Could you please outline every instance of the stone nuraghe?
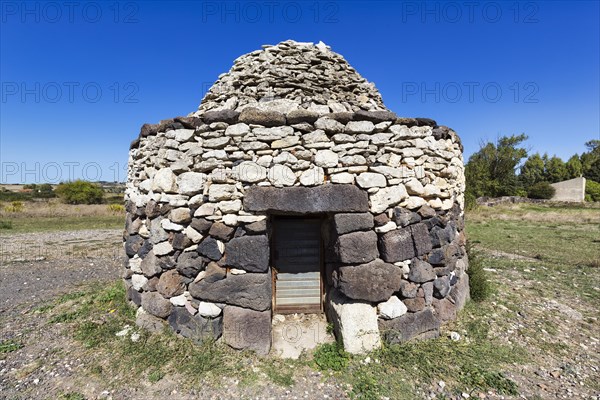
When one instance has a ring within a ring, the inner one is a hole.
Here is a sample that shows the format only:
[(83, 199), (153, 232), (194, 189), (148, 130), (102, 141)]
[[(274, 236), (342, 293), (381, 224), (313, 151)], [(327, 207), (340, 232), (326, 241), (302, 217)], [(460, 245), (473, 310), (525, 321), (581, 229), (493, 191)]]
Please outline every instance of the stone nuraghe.
[(469, 297), (463, 214), (464, 173), (461, 142), (454, 131), (428, 118), (401, 118), (386, 108), (376, 87), (363, 78), (339, 55), (325, 45), (287, 41), (238, 57), (230, 71), (221, 75), (202, 100), (198, 110), (186, 116), (143, 125), (138, 138), (131, 144), (125, 201), (127, 213), (124, 246), (127, 257), (124, 277), (129, 300), (138, 307), (137, 324), (158, 331), (167, 323), (178, 333), (198, 342), (212, 336), (237, 349), (249, 349), (265, 355), (270, 350), (273, 309), (272, 230), (274, 215), (317, 216), (323, 220), (322, 308), (347, 350), (356, 353), (372, 350), (385, 341), (393, 343), (438, 336), (440, 324), (453, 318)]

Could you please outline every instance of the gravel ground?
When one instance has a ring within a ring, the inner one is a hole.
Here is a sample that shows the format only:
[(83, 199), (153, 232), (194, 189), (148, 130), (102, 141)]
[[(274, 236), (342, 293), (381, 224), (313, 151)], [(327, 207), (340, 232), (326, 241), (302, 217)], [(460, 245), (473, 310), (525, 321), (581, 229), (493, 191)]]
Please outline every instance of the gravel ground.
[[(69, 393), (80, 393), (91, 399), (346, 399), (348, 390), (347, 385), (308, 368), (299, 369), (294, 376), (295, 385), (288, 388), (271, 383), (267, 377), (259, 374), (260, 381), (246, 386), (234, 378), (226, 376), (189, 389), (181, 390), (184, 377), (168, 376), (153, 384), (146, 380), (126, 385), (114, 385), (114, 377), (90, 376), (88, 366), (96, 359), (107, 356), (87, 351), (72, 338), (69, 324), (48, 323), (48, 314), (35, 311), (57, 297), (81, 287), (109, 282), (119, 278), (121, 267), (121, 232), (117, 230), (85, 231), (20, 234), (0, 237), (0, 341), (12, 340), (24, 344), (21, 349), (0, 355), (0, 399), (56, 399)], [(543, 284), (527, 278), (527, 271), (504, 274), (491, 269), (492, 278), (500, 283), (501, 292), (498, 297), (517, 295), (521, 306), (518, 312), (511, 311), (499, 304), (489, 320), (490, 326), (497, 326), (497, 337), (530, 349), (531, 358), (527, 364), (515, 367), (506, 374), (518, 384), (520, 395), (515, 397), (486, 393), (471, 393), (470, 398), (503, 399), (600, 399), (598, 384), (600, 376), (600, 333), (596, 309), (576, 298), (534, 299), (524, 295), (528, 287)], [(420, 391), (424, 398), (439, 399), (466, 398), (445, 393), (436, 382)], [(540, 341), (562, 346), (562, 351), (541, 351)], [(548, 317), (557, 329), (548, 333), (539, 322)], [(23, 250), (41, 249), (31, 255)], [(512, 258), (498, 252), (495, 257)]]

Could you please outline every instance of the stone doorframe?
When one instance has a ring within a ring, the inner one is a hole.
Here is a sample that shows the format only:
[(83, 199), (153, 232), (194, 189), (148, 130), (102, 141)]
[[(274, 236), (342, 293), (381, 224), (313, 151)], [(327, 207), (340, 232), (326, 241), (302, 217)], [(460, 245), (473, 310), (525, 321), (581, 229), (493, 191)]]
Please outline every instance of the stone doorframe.
[[(368, 196), (366, 192), (354, 185), (340, 184), (327, 184), (314, 187), (294, 187), (282, 188), (253, 186), (247, 189), (243, 200), (245, 212), (267, 214), (269, 223), (273, 216), (332, 216), (339, 213), (363, 213), (369, 211)], [(324, 264), (325, 276), (322, 277), (324, 289), (324, 298), (327, 299), (327, 289), (331, 282), (331, 273), (336, 261), (336, 256), (329, 251), (329, 261), (327, 255), (328, 247), (333, 248), (333, 243), (327, 244), (328, 240), (324, 234), (323, 241), (326, 247), (324, 251), (325, 257)]]

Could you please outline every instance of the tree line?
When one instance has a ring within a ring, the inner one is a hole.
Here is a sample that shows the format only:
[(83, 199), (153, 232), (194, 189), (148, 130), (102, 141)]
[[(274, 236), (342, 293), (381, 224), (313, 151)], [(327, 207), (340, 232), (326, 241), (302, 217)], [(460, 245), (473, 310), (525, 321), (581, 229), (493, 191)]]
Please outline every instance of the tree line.
[(570, 157), (566, 162), (556, 155), (550, 157), (547, 153), (542, 155), (535, 153), (530, 155), (523, 143), (529, 138), (524, 134), (499, 137), (496, 142), (486, 142), (481, 144), (479, 151), (470, 156), (465, 168), (466, 188), (465, 199), (468, 207), (475, 203), (476, 198), (484, 196), (494, 197), (507, 196), (517, 196), (533, 198), (552, 198), (555, 189), (549, 184), (583, 176), (586, 180), (586, 201), (600, 201), (600, 153), (600, 140), (591, 140), (585, 143), (587, 151), (580, 155), (576, 154)]

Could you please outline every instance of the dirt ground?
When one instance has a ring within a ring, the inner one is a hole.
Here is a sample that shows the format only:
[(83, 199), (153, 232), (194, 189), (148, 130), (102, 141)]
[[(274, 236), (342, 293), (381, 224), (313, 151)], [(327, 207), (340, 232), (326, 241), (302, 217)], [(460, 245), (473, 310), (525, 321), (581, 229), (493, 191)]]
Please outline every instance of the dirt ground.
[[(81, 343), (74, 340), (68, 323), (49, 323), (47, 313), (38, 311), (60, 296), (90, 285), (104, 285), (119, 279), (122, 263), (120, 230), (92, 230), (64, 232), (32, 233), (1, 236), (0, 267), (0, 343), (19, 343), (23, 347), (0, 355), (0, 399), (230, 399), (348, 399), (348, 385), (325, 373), (306, 368), (298, 370), (294, 376), (295, 384), (290, 387), (280, 386), (259, 375), (259, 382), (243, 386), (237, 377), (226, 376), (191, 389), (180, 390), (182, 377), (169, 375), (154, 383), (144, 380), (115, 388), (110, 377), (90, 376), (88, 367), (94, 359), (102, 356), (86, 350)], [(492, 255), (499, 260), (498, 268), (489, 268), (489, 273), (500, 289), (489, 304), (490, 312), (486, 318), (491, 328), (490, 335), (510, 343), (516, 343), (530, 350), (530, 360), (505, 372), (518, 385), (520, 396), (499, 395), (490, 391), (449, 395), (443, 391), (443, 382), (436, 381), (419, 390), (423, 398), (438, 399), (478, 398), (499, 399), (600, 399), (600, 336), (597, 308), (571, 294), (563, 293), (533, 297), (530, 292), (543, 283), (534, 272), (545, 267), (542, 263), (532, 259), (511, 258), (511, 253), (498, 251)], [(596, 280), (600, 277), (597, 273), (589, 279)], [(561, 278), (548, 276), (547, 280)]]

